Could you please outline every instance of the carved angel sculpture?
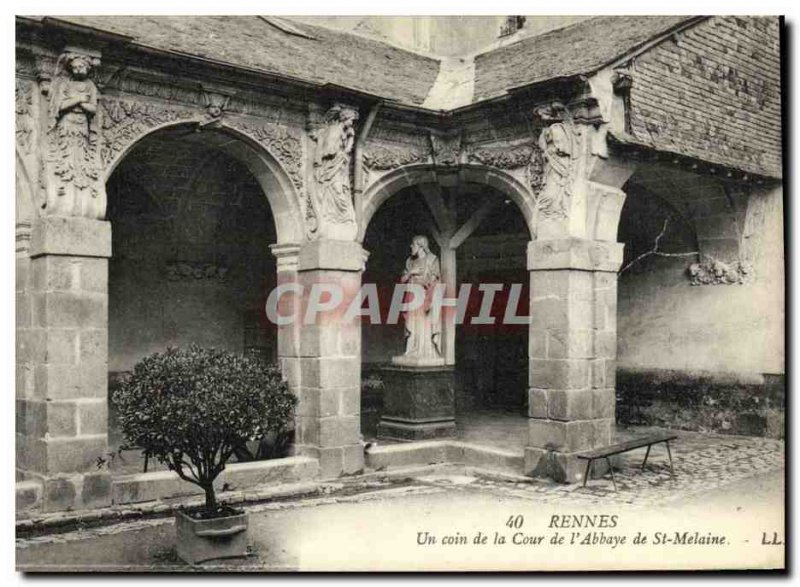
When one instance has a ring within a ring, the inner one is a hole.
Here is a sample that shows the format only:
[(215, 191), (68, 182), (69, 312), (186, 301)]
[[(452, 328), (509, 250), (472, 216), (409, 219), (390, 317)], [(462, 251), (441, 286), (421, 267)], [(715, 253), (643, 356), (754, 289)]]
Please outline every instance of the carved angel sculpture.
[(47, 215), (102, 217), (105, 212), (105, 193), (100, 177), (100, 168), (98, 158), (99, 131), (96, 116), (97, 112), (98, 92), (94, 83), (89, 77), (91, 68), (99, 65), (99, 59), (80, 54), (67, 52), (60, 56), (56, 66), (56, 74), (50, 94), (48, 134), (49, 138)]
[(354, 122), (359, 118), (356, 110), (342, 105), (335, 105), (326, 113), (323, 126), (310, 134), (316, 144), (313, 166), (313, 171), (316, 187), (316, 196), (313, 201), (318, 224), (317, 230), (320, 237), (342, 240), (353, 240), (357, 232), (355, 213), (352, 198), (350, 175), (350, 162), (355, 136)]

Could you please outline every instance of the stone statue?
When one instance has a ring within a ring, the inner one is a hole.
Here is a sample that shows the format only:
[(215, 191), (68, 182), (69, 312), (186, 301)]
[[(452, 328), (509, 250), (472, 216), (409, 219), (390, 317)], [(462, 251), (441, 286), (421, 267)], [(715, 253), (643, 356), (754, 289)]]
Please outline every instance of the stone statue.
[(92, 68), (99, 65), (99, 58), (67, 51), (60, 56), (56, 65), (56, 73), (50, 92), (48, 135), (49, 140), (47, 200), (46, 213), (52, 215), (102, 218), (105, 213), (105, 191), (100, 176), (100, 168), (98, 156), (99, 130), (97, 119), (98, 89), (89, 77)]
[(563, 123), (555, 123), (543, 129), (539, 138), (539, 146), (544, 157), (544, 168), (543, 187), (537, 198), (537, 208), (541, 218), (566, 218), (568, 213), (567, 206), (571, 191), (573, 146), (571, 130)]
[(411, 247), (411, 254), (406, 261), (404, 273), (401, 278), (402, 283), (421, 285), (425, 293), (425, 302), (417, 309), (403, 314), (406, 338), (406, 349), (404, 354), (391, 360), (394, 364), (423, 366), (444, 365), (444, 360), (440, 349), (441, 326), (439, 320), (434, 321), (432, 317), (431, 304), (435, 287), (440, 281), (441, 274), (439, 260), (430, 250), (428, 240), (425, 236), (418, 235), (413, 237)]
[(323, 125), (311, 133), (311, 137), (316, 143), (313, 165), (313, 173), (316, 185), (315, 197), (312, 201), (316, 218), (317, 225), (313, 231), (315, 237), (339, 240), (353, 240), (357, 234), (356, 218), (352, 198), (350, 171), (351, 154), (355, 138), (355, 123), (358, 118), (358, 111), (352, 108), (337, 104), (326, 113)]

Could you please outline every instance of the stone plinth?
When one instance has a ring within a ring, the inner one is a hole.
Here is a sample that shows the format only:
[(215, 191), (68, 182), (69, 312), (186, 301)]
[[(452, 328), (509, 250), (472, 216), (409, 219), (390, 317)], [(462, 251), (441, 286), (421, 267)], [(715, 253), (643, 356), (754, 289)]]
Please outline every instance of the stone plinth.
[(450, 437), (455, 437), (454, 368), (451, 366), (408, 366), (393, 364), (380, 370), (384, 381), (384, 409), (378, 428), (378, 438), (408, 441)]

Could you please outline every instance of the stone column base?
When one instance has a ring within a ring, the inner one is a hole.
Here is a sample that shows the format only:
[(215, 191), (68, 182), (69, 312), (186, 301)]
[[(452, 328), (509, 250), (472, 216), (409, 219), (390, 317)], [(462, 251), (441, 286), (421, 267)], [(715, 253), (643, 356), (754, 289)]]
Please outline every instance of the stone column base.
[[(571, 453), (566, 453), (532, 447), (524, 447), (524, 474), (532, 477), (547, 477), (561, 483), (583, 483), (587, 464), (586, 460), (577, 458), (577, 452)], [(590, 480), (602, 477), (608, 473), (608, 465), (604, 459), (600, 459), (593, 462), (590, 476)], [(617, 460), (614, 456), (610, 458), (613, 465), (617, 466)]]
[(454, 391), (454, 368), (450, 366), (436, 366), (428, 367), (392, 365), (383, 368), (381, 372), (384, 383), (384, 408), (378, 428), (378, 438), (407, 441), (454, 437), (456, 433)]

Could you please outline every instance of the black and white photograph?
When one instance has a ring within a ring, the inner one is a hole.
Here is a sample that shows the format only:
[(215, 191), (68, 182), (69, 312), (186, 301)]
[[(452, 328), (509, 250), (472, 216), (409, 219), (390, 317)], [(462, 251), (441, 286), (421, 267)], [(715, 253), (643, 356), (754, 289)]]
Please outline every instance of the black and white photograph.
[[(16, 464), (13, 567), (19, 573), (227, 573), (324, 572), (787, 571), (787, 290), (789, 229), (786, 88), (790, 21), (756, 2), (744, 7), (751, 14), (673, 15), (640, 14), (562, 15), (291, 15), (292, 5), (251, 5), (284, 16), (197, 14), (140, 14), (132, 2), (120, 14), (26, 15), (19, 5), (13, 18), (14, 130), (15, 260), (8, 259), (4, 365), (15, 380), (14, 458), (10, 429), (3, 435)], [(10, 139), (5, 178), (12, 190)]]

